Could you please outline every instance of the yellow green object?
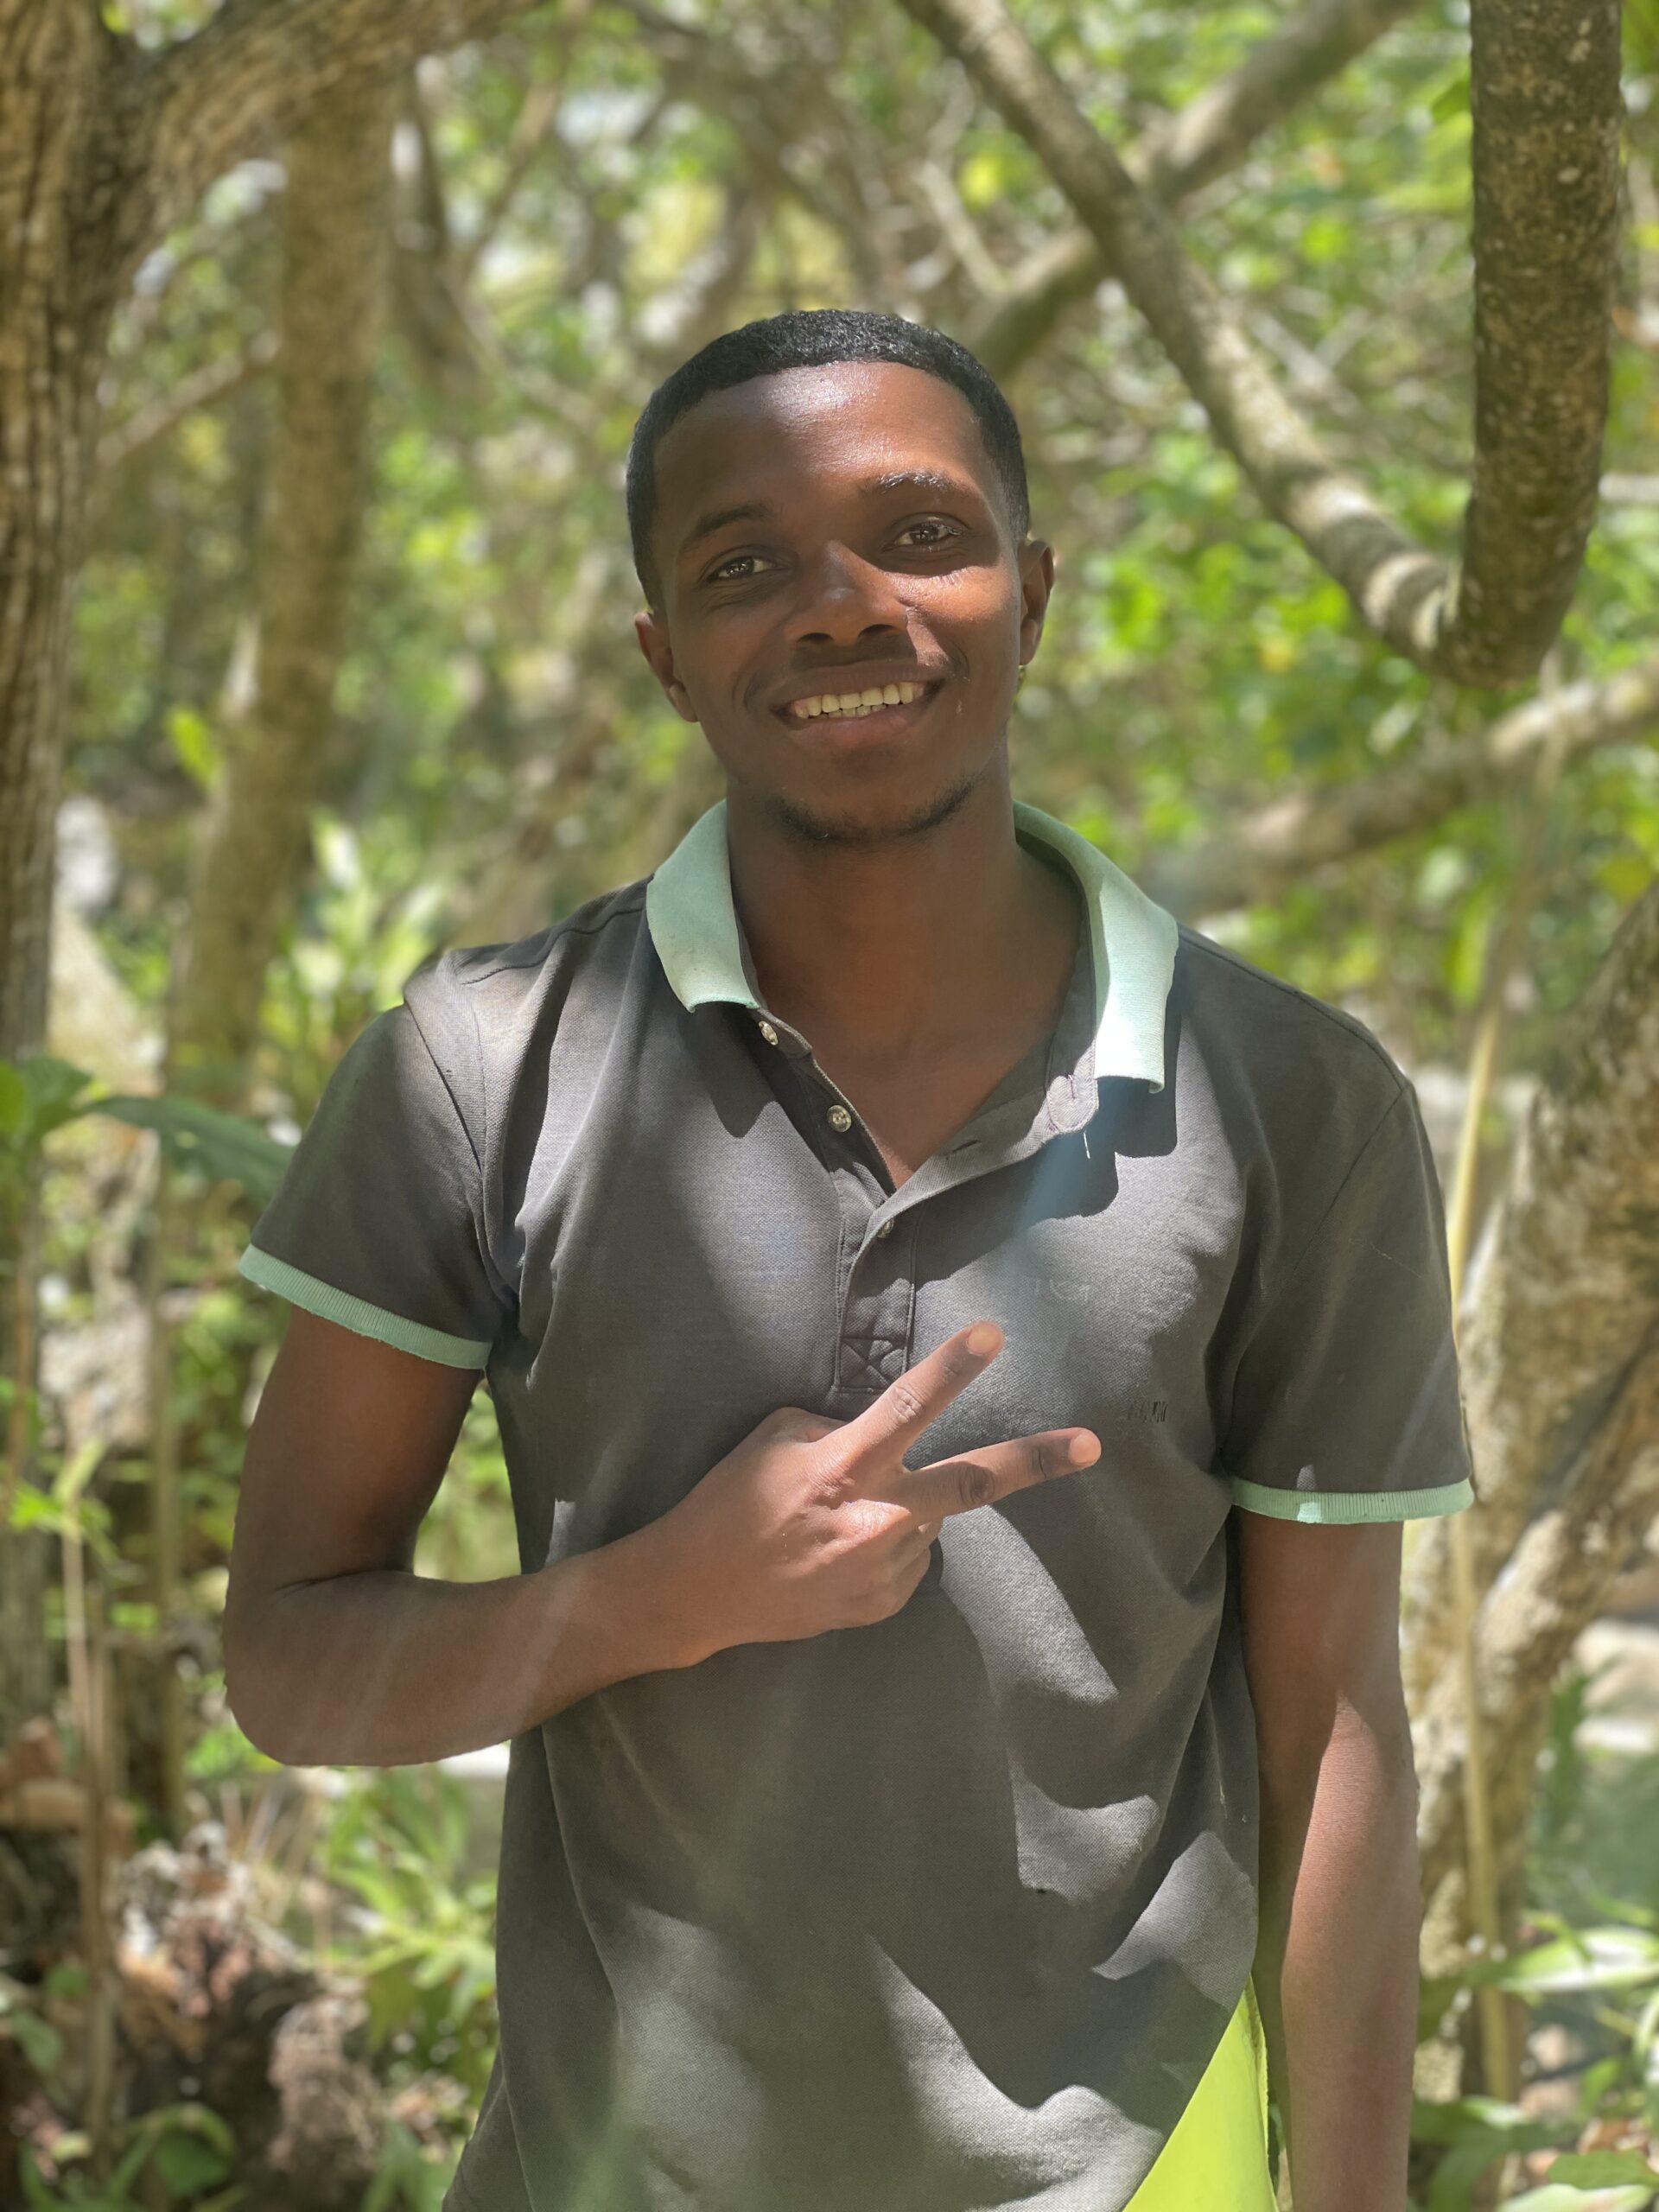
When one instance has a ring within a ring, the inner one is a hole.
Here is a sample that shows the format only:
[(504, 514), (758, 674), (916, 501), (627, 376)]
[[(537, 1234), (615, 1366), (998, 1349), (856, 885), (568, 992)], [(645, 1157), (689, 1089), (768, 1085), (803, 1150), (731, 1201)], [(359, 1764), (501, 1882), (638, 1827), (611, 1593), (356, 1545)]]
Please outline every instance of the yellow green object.
[(1128, 2212), (1276, 2212), (1276, 2193), (1268, 2171), (1267, 2142), (1268, 2077), (1266, 2045), (1253, 1986), (1249, 1982), (1207, 2069), (1150, 2172), (1124, 2209)]

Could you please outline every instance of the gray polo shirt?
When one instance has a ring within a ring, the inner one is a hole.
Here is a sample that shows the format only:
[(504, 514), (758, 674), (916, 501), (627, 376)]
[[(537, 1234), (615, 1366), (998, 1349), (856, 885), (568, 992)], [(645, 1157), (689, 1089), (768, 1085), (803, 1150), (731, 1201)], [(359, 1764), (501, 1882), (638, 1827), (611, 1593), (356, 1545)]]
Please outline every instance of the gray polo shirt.
[(1016, 833), (1076, 888), (1085, 924), (1060, 1019), (945, 1147), (896, 1190), (868, 1130), (798, 1033), (763, 1007), (730, 893), (723, 806), (711, 809), (652, 877), (601, 895), (527, 942), (444, 956), (346, 1053), (242, 1265), (252, 1280), (352, 1329), (486, 1376), (500, 1424), (524, 1570), (605, 1543), (662, 1515), (772, 1408), (790, 1402), (846, 1419), (950, 1333), (984, 1315), (1007, 1332), (1002, 1355), (930, 1428), (910, 1464), (1057, 1425), (1088, 1425), (1105, 1446), (1094, 1467), (945, 1522), (924, 1583), (892, 1619), (791, 1643), (745, 1646), (593, 1694), (511, 1744), (497, 1901), (500, 2050), (447, 2205), (468, 2212), (1121, 2212), (1166, 2141), (1243, 1991), (1255, 1943), (1258, 1808), (1254, 1714), (1240, 1651), (1234, 1509), (1321, 1523), (1450, 1513), (1473, 1497), (1452, 1338), (1441, 1197), (1414, 1090), (1368, 1027), (1175, 922), (1086, 839), (1020, 803)]

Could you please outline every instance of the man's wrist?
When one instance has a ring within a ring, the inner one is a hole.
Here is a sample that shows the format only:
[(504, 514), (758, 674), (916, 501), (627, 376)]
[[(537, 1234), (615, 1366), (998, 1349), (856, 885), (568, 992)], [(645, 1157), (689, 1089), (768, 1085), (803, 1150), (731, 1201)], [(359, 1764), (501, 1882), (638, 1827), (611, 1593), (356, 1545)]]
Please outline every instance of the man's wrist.
[(558, 1602), (587, 1625), (582, 1642), (591, 1644), (604, 1684), (654, 1672), (676, 1670), (698, 1663), (716, 1648), (692, 1612), (674, 1560), (671, 1535), (663, 1520), (586, 1553), (578, 1554), (548, 1572), (558, 1576), (571, 1569), (569, 1590)]

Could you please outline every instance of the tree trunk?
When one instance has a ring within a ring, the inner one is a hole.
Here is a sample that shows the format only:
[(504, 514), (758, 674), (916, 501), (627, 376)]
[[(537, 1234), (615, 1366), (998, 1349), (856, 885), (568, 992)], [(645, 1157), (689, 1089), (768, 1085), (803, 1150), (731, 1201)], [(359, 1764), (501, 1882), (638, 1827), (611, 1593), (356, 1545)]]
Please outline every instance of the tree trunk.
[(0, 73), (0, 1054), (13, 1058), (39, 1045), (45, 1022), (54, 816), (60, 785), (61, 729), (73, 586), (79, 561), (95, 386), (115, 295), (86, 248), (79, 187), (99, 162), (98, 92), (99, 34), (92, 11), (77, 8), (0, 8), (4, 60)]
[[(78, 212), (77, 187), (100, 168), (97, 98), (101, 35), (90, 10), (0, 8), (0, 239), (10, 243), (0, 257), (0, 1056), (13, 1059), (40, 1047), (46, 1018), (54, 814), (58, 798), (72, 596), (83, 525), (96, 385), (113, 303)], [(48, 1710), (55, 1671), (43, 1624), (51, 1540), (41, 1531), (12, 1534), (0, 1514), (0, 1748), (29, 1717)], [(31, 1408), (36, 1365), (34, 1322), (37, 1196), (27, 1185), (0, 1192), (0, 1374), (12, 1392), (6, 1425), (6, 1497), (30, 1480)]]
[(171, 1041), (172, 1071), (191, 1088), (230, 1099), (239, 1094), (255, 1036), (266, 970), (307, 873), (309, 816), (321, 794), (352, 580), (370, 477), (368, 427), (373, 363), (384, 297), (393, 91), (381, 83), (352, 86), (320, 105), (289, 141), (276, 423), (270, 455), (267, 514), (258, 561), (258, 657), (254, 702), (230, 742), (207, 825)]
[[(1502, 1882), (1511, 1918), (1520, 1904), (1537, 1755), (1544, 1738), (1553, 1683), (1583, 1630), (1598, 1618), (1609, 1589), (1659, 1510), (1659, 1323), (1656, 1325), (1635, 1363), (1623, 1377), (1611, 1406), (1563, 1479), (1560, 1496), (1532, 1520), (1481, 1606), (1476, 1626), (1476, 1669)], [(1415, 1732), (1420, 1790), (1419, 1841), (1429, 1921), (1442, 1923), (1454, 1917), (1436, 1909), (1448, 1884), (1461, 1892), (1465, 1846), (1463, 1789), (1465, 1726), (1456, 1665), (1448, 1662), (1421, 1707)]]
[[(13, 1057), (38, 1045), (45, 1020), (55, 806), (60, 785), (70, 624), (97, 424), (96, 397), (114, 308), (142, 255), (223, 170), (289, 127), (322, 92), (391, 72), (426, 51), (480, 34), (516, 11), (522, 0), (228, 0), (198, 34), (154, 54), (105, 28), (90, 0), (0, 0), (0, 1055)], [(49, 1702), (54, 1669), (44, 1629), (45, 1538), (0, 1529), (0, 1739)], [(32, 1385), (34, 1297), (29, 1277), (29, 1211), (0, 1206), (0, 1286), (9, 1324), (0, 1331), (0, 1376), (27, 1394)]]
[[(1460, 1342), (1464, 1394), (1479, 1502), (1468, 1523), (1478, 1592), (1488, 1590), (1541, 1503), (1556, 1504), (1659, 1319), (1659, 883), (1628, 912), (1595, 979), (1568, 1020), (1533, 1099), (1505, 1193), (1495, 1207), (1471, 1266)], [(1433, 1522), (1419, 1529), (1403, 1575), (1404, 1669), (1408, 1693), (1421, 1702), (1444, 1670), (1452, 1645), (1450, 1540), (1446, 1522)]]

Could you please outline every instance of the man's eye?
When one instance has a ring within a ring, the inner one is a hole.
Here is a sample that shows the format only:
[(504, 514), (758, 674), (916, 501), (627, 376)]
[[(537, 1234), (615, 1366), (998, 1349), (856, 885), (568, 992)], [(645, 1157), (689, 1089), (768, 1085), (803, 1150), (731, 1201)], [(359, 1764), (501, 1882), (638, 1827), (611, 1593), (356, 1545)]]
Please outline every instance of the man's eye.
[(753, 554), (732, 556), (709, 573), (707, 582), (715, 582), (726, 578), (728, 571), (742, 563), (756, 561), (763, 557)]
[(916, 531), (928, 531), (938, 533), (935, 537), (923, 541), (925, 546), (935, 546), (958, 534), (954, 526), (937, 518), (928, 518), (906, 527), (899, 536), (906, 536)]

